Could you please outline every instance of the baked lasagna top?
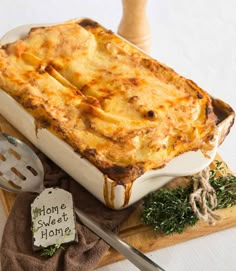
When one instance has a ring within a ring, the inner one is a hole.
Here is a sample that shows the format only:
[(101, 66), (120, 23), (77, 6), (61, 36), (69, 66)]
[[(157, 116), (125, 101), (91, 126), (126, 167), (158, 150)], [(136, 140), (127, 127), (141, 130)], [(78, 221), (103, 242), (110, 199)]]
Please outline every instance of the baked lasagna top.
[(169, 161), (180, 154), (192, 150), (200, 150), (206, 155), (212, 147), (212, 140), (216, 133), (215, 116), (212, 109), (211, 100), (208, 94), (191, 81), (182, 77), (169, 68), (146, 55), (121, 38), (91, 20), (85, 19), (80, 21), (74, 21), (52, 26), (32, 28), (27, 36), (11, 44), (3, 45), (0, 49), (0, 87), (9, 94), (34, 116), (38, 128), (46, 128), (72, 146), (75, 151), (88, 160), (103, 172), (107, 176), (118, 183), (126, 183), (134, 180), (148, 170), (161, 168)]

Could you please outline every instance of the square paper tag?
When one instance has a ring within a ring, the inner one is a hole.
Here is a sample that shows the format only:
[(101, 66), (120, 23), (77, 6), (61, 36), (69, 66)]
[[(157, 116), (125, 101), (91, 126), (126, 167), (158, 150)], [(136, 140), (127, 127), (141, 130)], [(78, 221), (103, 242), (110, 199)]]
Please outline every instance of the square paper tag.
[(68, 243), (76, 240), (75, 218), (74, 214), (72, 194), (62, 189), (58, 188), (49, 188), (45, 189), (39, 196), (38, 195), (31, 205), (32, 232), (33, 234), (33, 245), (34, 249), (45, 248), (54, 245), (59, 245), (63, 243)]

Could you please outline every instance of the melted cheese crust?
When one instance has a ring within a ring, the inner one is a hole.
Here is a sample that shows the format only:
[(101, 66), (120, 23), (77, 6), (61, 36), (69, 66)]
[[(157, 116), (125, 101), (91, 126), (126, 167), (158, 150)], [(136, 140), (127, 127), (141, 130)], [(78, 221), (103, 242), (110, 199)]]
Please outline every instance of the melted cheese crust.
[(207, 93), (198, 87), (195, 83), (180, 76), (171, 69), (152, 59), (112, 33), (91, 20), (86, 19), (78, 22), (70, 22), (54, 26), (33, 28), (26, 38), (19, 40), (14, 43), (2, 46), (0, 50), (0, 87), (11, 95), (29, 112), (34, 116), (38, 127), (46, 128), (67, 142), (82, 156), (86, 158), (97, 167), (106, 175), (119, 183), (126, 183), (134, 180), (146, 171), (162, 167), (169, 161), (180, 154), (192, 150), (200, 150), (205, 153), (212, 148), (211, 141), (216, 132), (215, 116), (212, 109), (211, 100)]

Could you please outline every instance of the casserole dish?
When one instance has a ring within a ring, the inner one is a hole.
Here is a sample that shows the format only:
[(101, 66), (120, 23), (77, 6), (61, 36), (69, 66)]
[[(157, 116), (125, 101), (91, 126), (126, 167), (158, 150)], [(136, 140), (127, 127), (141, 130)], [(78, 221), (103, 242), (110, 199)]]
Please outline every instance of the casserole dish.
[[(211, 132), (205, 135), (205, 141), (208, 141), (208, 150), (203, 154), (203, 147), (199, 145), (199, 149), (194, 145), (188, 149), (179, 152), (169, 159), (163, 159), (163, 164), (155, 164), (155, 159), (142, 162), (142, 166), (126, 167), (122, 167), (116, 164), (111, 164), (111, 168), (106, 166), (107, 160), (103, 159), (102, 152), (105, 148), (105, 144), (100, 152), (95, 148), (95, 152), (84, 152), (79, 149), (79, 155), (75, 150), (75, 146), (69, 144), (62, 138), (57, 136), (49, 129), (40, 128), (40, 129), (35, 128), (35, 118), (24, 109), (19, 103), (3, 90), (0, 93), (0, 100), (1, 106), (0, 113), (10, 122), (34, 144), (76, 180), (110, 208), (118, 209), (126, 207), (138, 200), (151, 191), (157, 189), (170, 180), (175, 176), (193, 174), (200, 171), (212, 161), (216, 152), (218, 146), (223, 140), (229, 130), (234, 118), (234, 114), (231, 108), (223, 102), (212, 98), (212, 108), (210, 106), (207, 95), (193, 83), (178, 76), (179, 81), (184, 84), (188, 83), (188, 87), (193, 92), (197, 90), (197, 95), (200, 102), (205, 102), (203, 109), (206, 111), (203, 116), (206, 130), (213, 125), (213, 110), (218, 119), (217, 127), (214, 131), (214, 139)], [(127, 45), (113, 34), (103, 28), (93, 21), (87, 19), (83, 19), (76, 22), (78, 24), (92, 32), (98, 30), (97, 36), (102, 39), (106, 37), (110, 38), (109, 42), (105, 41), (106, 49), (112, 53), (120, 50), (119, 46), (112, 46), (121, 43), (125, 51), (122, 51), (120, 55), (125, 54), (125, 58), (121, 59), (124, 63), (132, 53), (132, 59), (140, 55), (139, 51), (127, 43)], [(48, 47), (56, 45), (44, 38), (43, 41), (47, 46), (44, 50), (27, 51), (27, 62), (30, 57), (30, 65), (36, 65), (37, 69), (41, 69), (42, 65), (41, 57), (44, 61), (49, 51)], [(52, 72), (61, 83), (74, 90), (73, 86), (77, 84), (73, 76), (68, 75), (67, 71), (74, 62), (68, 64), (63, 62), (59, 69), (63, 76), (62, 79), (53, 68), (45, 70), (48, 72)], [(0, 41), (3, 43), (8, 43), (18, 39), (27, 33), (32, 26), (27, 26), (12, 31), (9, 41), (9, 34)], [(106, 137), (111, 137), (114, 142), (116, 136), (116, 141), (123, 141), (124, 151), (123, 155), (121, 147), (118, 153), (120, 159), (125, 160), (130, 159), (125, 147), (128, 143), (128, 137), (125, 137), (126, 141), (121, 138), (122, 130), (119, 130), (119, 135), (106, 133)], [(5, 49), (9, 51), (17, 49), (17, 53), (22, 54), (22, 50), (28, 46), (26, 38), (26, 43), (22, 45), (21, 41), (17, 47), (10, 45), (6, 45)], [(162, 79), (165, 82), (167, 76), (171, 78), (176, 75), (172, 70), (160, 65), (165, 72)], [(117, 150), (108, 147), (109, 141), (106, 140), (108, 157), (116, 158)], [(37, 32), (41, 31), (41, 27), (31, 31), (32, 43), (37, 39)], [(153, 69), (152, 60), (147, 56), (144, 60), (150, 70)], [(60, 66), (61, 59), (54, 56), (55, 61), (51, 67)], [(25, 101), (22, 103), (31, 109), (37, 105)], [(133, 78), (129, 78), (129, 82), (135, 86), (140, 83)], [(155, 117), (156, 112), (151, 110), (147, 117), (151, 118)], [(107, 125), (103, 132), (112, 131), (113, 127)], [(151, 148), (146, 148), (144, 154), (150, 156)], [(179, 145), (172, 143), (173, 154)], [(100, 129), (97, 122), (95, 122), (96, 134)], [(193, 142), (198, 141), (200, 137), (194, 136)], [(94, 43), (93, 36), (89, 41), (89, 45)], [(138, 111), (140, 113), (146, 106), (141, 106)], [(83, 38), (87, 36), (87, 32), (83, 32)], [(86, 110), (86, 116), (92, 112)], [(85, 61), (80, 55), (80, 62)], [(108, 76), (111, 72), (107, 70), (105, 71)], [(148, 126), (152, 122), (148, 118)], [(85, 43), (78, 45), (83, 48)], [(188, 112), (185, 112), (187, 121)], [(192, 107), (188, 105), (189, 112)], [(94, 143), (95, 138), (89, 143)], [(82, 78), (86, 81), (86, 75)], [(64, 91), (64, 87), (58, 89)], [(134, 122), (126, 122), (131, 125)], [(49, 56), (48, 61), (52, 61)], [(39, 61), (41, 66), (37, 66)], [(97, 80), (96, 85), (100, 84)], [(37, 57), (34, 57), (36, 51)], [(179, 147), (183, 148), (184, 144)], [(96, 159), (92, 158), (96, 155)], [(154, 164), (151, 168), (150, 164)], [(87, 88), (83, 90), (86, 92)], [(166, 137), (170, 135), (165, 134)]]

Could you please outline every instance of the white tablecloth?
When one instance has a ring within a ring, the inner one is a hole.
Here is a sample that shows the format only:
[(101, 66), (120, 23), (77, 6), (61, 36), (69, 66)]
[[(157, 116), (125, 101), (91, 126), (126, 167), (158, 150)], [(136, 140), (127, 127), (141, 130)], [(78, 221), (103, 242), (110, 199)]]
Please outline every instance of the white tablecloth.
[[(149, 0), (147, 11), (152, 33), (152, 56), (176, 70), (180, 74), (191, 79), (214, 96), (223, 99), (236, 109), (236, 99), (234, 91), (236, 86), (236, 0), (200, 0), (196, 1), (182, 0)], [(22, 0), (0, 0), (0, 36), (11, 29), (22, 24), (53, 22), (61, 22), (73, 18), (90, 17), (116, 32), (122, 13), (121, 0), (63, 0), (42, 0), (38, 1)], [(178, 245), (152, 252), (147, 255), (168, 271), (213, 271), (236, 271), (236, 228), (228, 230), (186, 242)], [(218, 151), (234, 172), (236, 172), (236, 127), (235, 126)], [(99, 271), (138, 270), (127, 261), (123, 261), (98, 269)]]

